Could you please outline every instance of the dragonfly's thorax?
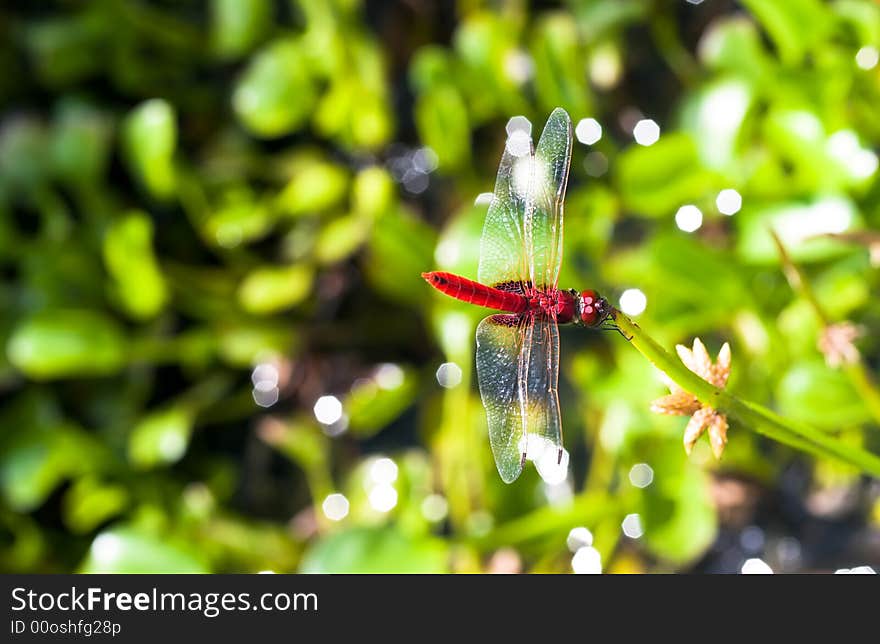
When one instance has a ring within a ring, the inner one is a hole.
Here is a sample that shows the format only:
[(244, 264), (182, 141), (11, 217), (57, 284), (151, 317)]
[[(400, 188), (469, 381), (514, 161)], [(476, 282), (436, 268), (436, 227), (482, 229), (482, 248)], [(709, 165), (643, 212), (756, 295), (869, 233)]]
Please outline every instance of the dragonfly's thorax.
[(529, 305), (532, 310), (538, 310), (549, 316), (555, 317), (558, 323), (563, 324), (573, 322), (576, 316), (576, 296), (573, 292), (552, 288), (544, 290), (536, 290), (528, 295), (529, 301)]

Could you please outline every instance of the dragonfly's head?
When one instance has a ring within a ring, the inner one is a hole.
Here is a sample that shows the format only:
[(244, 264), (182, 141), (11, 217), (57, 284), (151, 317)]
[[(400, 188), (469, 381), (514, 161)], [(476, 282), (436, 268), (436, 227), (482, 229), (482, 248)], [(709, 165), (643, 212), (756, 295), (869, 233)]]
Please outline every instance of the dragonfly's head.
[(576, 299), (576, 321), (588, 327), (594, 327), (602, 324), (611, 312), (611, 308), (606, 299), (593, 290), (587, 290), (580, 293)]

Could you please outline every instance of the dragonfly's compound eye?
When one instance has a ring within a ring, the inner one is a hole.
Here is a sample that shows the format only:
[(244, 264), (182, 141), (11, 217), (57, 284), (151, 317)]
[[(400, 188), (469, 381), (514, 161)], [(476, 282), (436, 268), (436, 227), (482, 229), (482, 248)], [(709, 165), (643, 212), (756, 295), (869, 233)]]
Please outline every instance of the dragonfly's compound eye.
[(587, 326), (593, 326), (602, 322), (607, 314), (606, 310), (607, 306), (604, 299), (591, 289), (581, 292), (579, 300), (579, 315), (582, 322)]

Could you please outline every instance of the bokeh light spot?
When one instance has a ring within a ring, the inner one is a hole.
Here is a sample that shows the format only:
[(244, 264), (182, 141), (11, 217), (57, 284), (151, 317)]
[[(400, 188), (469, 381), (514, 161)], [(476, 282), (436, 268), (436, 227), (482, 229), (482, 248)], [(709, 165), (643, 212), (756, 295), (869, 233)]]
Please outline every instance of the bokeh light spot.
[(437, 370), (436, 377), (438, 384), (445, 388), (453, 388), (461, 383), (463, 374), (461, 369), (455, 362), (448, 362), (440, 365)]
[(369, 493), (369, 502), (372, 508), (379, 512), (385, 513), (390, 511), (397, 505), (398, 499), (398, 494), (395, 488), (387, 483), (374, 486)]
[(534, 75), (534, 64), (532, 58), (524, 51), (516, 49), (509, 52), (504, 58), (503, 65), (505, 75), (511, 80), (518, 85), (526, 82)]
[(567, 477), (570, 458), (568, 451), (562, 448), (561, 457), (559, 451), (554, 446), (550, 446), (543, 450), (540, 456), (535, 461), (535, 465), (538, 472), (544, 482), (549, 485), (556, 485), (565, 481)]
[(393, 390), (399, 388), (404, 382), (405, 375), (403, 369), (398, 365), (391, 363), (383, 363), (377, 367), (374, 374), (374, 378), (379, 387), (384, 390)]
[(602, 133), (602, 127), (596, 119), (592, 118), (586, 118), (579, 121), (575, 129), (575, 134), (579, 142), (588, 145), (593, 145), (601, 139)]
[(835, 574), (877, 574), (875, 570), (870, 566), (864, 565), (862, 566), (858, 566), (851, 568), (843, 568), (835, 570)]
[(654, 472), (652, 468), (647, 463), (637, 463), (630, 468), (629, 477), (630, 483), (637, 488), (646, 488), (653, 482)]
[(342, 418), (343, 412), (343, 406), (339, 399), (331, 395), (326, 395), (320, 397), (316, 402), (313, 409), (316, 419), (321, 423), (325, 425), (332, 425), (338, 422)]
[(265, 382), (262, 382), (253, 388), (252, 395), (255, 403), (259, 406), (265, 408), (271, 407), (278, 402), (280, 394), (279, 388), (271, 385), (267, 386)]
[(327, 496), (322, 503), (322, 509), (325, 516), (332, 521), (339, 521), (343, 519), (349, 514), (350, 508), (349, 500), (342, 493), (334, 493)]
[(423, 501), (421, 505), (421, 511), (423, 516), (429, 521), (434, 522), (438, 522), (444, 520), (448, 513), (448, 502), (444, 496), (437, 494), (429, 494)]
[(392, 459), (385, 457), (375, 459), (370, 468), (370, 478), (372, 482), (378, 485), (390, 485), (396, 481), (398, 476), (398, 466)]
[(675, 220), (677, 227), (681, 230), (688, 233), (696, 231), (702, 226), (703, 216), (701, 210), (694, 205), (689, 204), (680, 207), (676, 213)]
[(593, 542), (593, 536), (590, 530), (583, 526), (579, 526), (571, 529), (567, 538), (566, 543), (570, 551), (574, 553), (577, 552), (580, 548), (592, 546)]
[(521, 115), (519, 116), (515, 116), (509, 119), (506, 126), (506, 130), (508, 137), (513, 137), (514, 133), (523, 133), (528, 137), (531, 135), (532, 125), (529, 119)]
[(647, 299), (645, 294), (640, 289), (632, 288), (624, 291), (621, 295), (619, 301), (620, 309), (628, 315), (637, 316), (645, 311), (647, 304)]
[(509, 153), (515, 157), (524, 157), (530, 154), (531, 150), (531, 137), (527, 132), (518, 129), (511, 132), (508, 137), (506, 145)]
[(574, 554), (571, 563), (573, 572), (577, 574), (600, 574), (602, 570), (601, 554), (596, 549), (591, 546), (580, 547)]
[(864, 46), (857, 51), (855, 58), (857, 66), (864, 70), (870, 70), (877, 66), (878, 62), (880, 62), (880, 52), (876, 47), (870, 46)]
[(483, 205), (487, 206), (490, 205), (494, 197), (494, 193), (489, 192), (479, 193), (475, 199), (474, 204), (477, 205)]
[(716, 206), (719, 212), (725, 215), (731, 216), (739, 212), (742, 206), (742, 198), (738, 191), (734, 189), (724, 189), (717, 194), (716, 202)]
[(745, 561), (742, 566), (741, 571), (742, 574), (773, 574), (773, 571), (769, 565), (760, 558), (750, 558)]
[(91, 553), (96, 562), (104, 566), (113, 566), (122, 553), (123, 545), (120, 538), (111, 534), (101, 534), (93, 542), (91, 548)]
[(584, 160), (584, 168), (588, 175), (592, 177), (599, 177), (605, 174), (608, 169), (608, 159), (602, 152), (594, 151), (588, 154), (587, 154)]
[(640, 515), (636, 513), (626, 515), (621, 525), (622, 530), (625, 535), (626, 536), (633, 539), (639, 539), (644, 533), (644, 531)]
[(646, 146), (652, 145), (658, 141), (660, 136), (660, 127), (653, 119), (642, 119), (637, 122), (633, 129), (633, 135), (635, 140), (639, 145)]

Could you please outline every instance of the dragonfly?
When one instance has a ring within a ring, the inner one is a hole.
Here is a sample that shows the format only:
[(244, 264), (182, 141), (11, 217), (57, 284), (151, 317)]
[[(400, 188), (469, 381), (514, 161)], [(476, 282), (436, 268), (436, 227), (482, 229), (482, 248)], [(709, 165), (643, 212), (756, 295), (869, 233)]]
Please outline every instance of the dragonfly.
[(546, 450), (555, 450), (557, 466), (563, 458), (562, 426), (558, 388), (559, 362), (559, 324), (572, 324), (590, 328), (616, 328), (608, 301), (594, 290), (558, 289), (558, 278), (563, 252), (563, 212), (572, 148), (572, 124), (567, 112), (559, 107), (550, 114), (536, 147), (527, 132), (517, 130), (508, 137), (498, 170), (494, 192), (486, 216), (481, 239), (477, 281), (447, 272), (434, 271), (421, 274), (430, 285), (450, 297), (501, 312), (483, 318), (476, 329), (476, 362), (479, 390), (487, 415), (490, 444), (498, 471), (503, 481), (510, 484), (518, 478), (528, 458), (534, 460)]

